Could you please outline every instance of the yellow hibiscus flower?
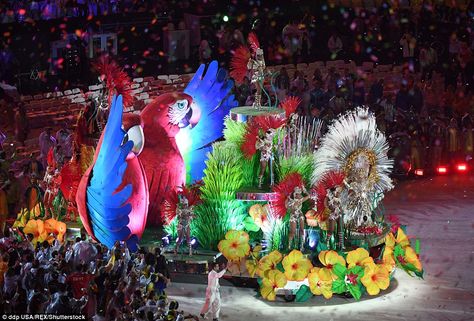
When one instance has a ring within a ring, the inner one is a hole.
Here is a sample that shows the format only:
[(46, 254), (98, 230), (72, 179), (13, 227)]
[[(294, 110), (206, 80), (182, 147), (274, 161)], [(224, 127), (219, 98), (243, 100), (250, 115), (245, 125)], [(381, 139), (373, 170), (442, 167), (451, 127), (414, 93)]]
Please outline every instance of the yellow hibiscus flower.
[(305, 279), (309, 272), (313, 267), (310, 261), (306, 258), (304, 256), (299, 250), (293, 250), (284, 258), (282, 263), (285, 271), (285, 275), (288, 280), (295, 281), (301, 281)]
[(386, 267), (381, 265), (377, 265), (373, 263), (365, 265), (364, 275), (361, 279), (362, 284), (365, 286), (369, 295), (375, 295), (379, 294), (380, 290), (386, 290), (390, 283), (389, 276), (389, 272)]
[(345, 267), (346, 263), (343, 257), (341, 256), (336, 252), (332, 250), (328, 251), (321, 251), (318, 256), (318, 257), (320, 261), (331, 273), (333, 280), (337, 279), (337, 276), (333, 273), (333, 268), (336, 263), (338, 263)]
[(326, 299), (330, 299), (333, 293), (332, 290), (332, 276), (330, 271), (325, 268), (313, 268), (308, 276), (308, 279), (311, 292), (316, 295), (323, 295)]
[(256, 272), (259, 276), (263, 278), (267, 272), (276, 269), (277, 264), (282, 261), (282, 254), (279, 252), (275, 250), (270, 253), (262, 258), (258, 263), (258, 267)]
[(401, 228), (398, 228), (396, 240), (396, 243), (400, 245), (404, 248), (410, 245), (410, 242), (408, 238)]
[(389, 247), (393, 249), (395, 245), (396, 239), (395, 241), (395, 236), (391, 232), (387, 234), (385, 238), (385, 247)]
[(405, 256), (401, 258), (399, 257), (397, 258), (399, 262), (404, 263), (409, 263), (413, 265), (417, 270), (418, 271), (422, 271), (422, 265), (420, 259), (414, 249), (409, 246), (408, 246), (404, 249), (405, 251)]
[(260, 227), (261, 228), (266, 224), (268, 223), (268, 215), (267, 211), (265, 207), (259, 204), (255, 204), (250, 207), (249, 212), (250, 215), (253, 219), (256, 225)]
[(237, 261), (246, 256), (250, 254), (249, 236), (246, 232), (242, 231), (230, 230), (225, 234), (225, 239), (220, 241), (218, 245), (219, 250), (228, 260), (233, 261)]
[(247, 271), (248, 271), (250, 277), (254, 277), (255, 273), (257, 272), (258, 264), (259, 263), (257, 260), (253, 259), (247, 259), (245, 263)]
[(356, 248), (358, 249), (348, 252), (346, 259), (348, 266), (348, 268), (351, 268), (357, 265), (363, 267), (370, 263), (374, 262), (372, 257), (370, 257), (369, 252), (363, 248)]
[(393, 254), (393, 248), (389, 247), (386, 246), (384, 250), (381, 263), (386, 266), (390, 273), (393, 270), (396, 264)]
[(262, 281), (260, 292), (263, 298), (270, 301), (274, 301), (276, 297), (275, 289), (284, 287), (287, 283), (287, 280), (284, 274), (277, 270), (271, 270), (267, 275)]

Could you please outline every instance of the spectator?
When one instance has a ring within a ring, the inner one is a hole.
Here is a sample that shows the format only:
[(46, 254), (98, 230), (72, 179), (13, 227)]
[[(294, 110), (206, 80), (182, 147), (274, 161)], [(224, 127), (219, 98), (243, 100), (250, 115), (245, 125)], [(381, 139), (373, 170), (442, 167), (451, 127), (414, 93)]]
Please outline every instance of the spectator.
[(402, 47), (403, 59), (404, 62), (408, 62), (412, 65), (414, 64), (414, 60), (416, 45), (416, 40), (411, 34), (407, 32), (402, 37), (399, 42)]
[(380, 79), (372, 84), (369, 91), (368, 99), (368, 103), (371, 104), (376, 104), (380, 102), (383, 96), (384, 86), (384, 82), (383, 78), (380, 78)]
[(333, 32), (330, 37), (327, 44), (330, 55), (330, 59), (336, 59), (338, 55), (342, 50), (343, 49), (343, 45), (342, 41), (336, 32)]

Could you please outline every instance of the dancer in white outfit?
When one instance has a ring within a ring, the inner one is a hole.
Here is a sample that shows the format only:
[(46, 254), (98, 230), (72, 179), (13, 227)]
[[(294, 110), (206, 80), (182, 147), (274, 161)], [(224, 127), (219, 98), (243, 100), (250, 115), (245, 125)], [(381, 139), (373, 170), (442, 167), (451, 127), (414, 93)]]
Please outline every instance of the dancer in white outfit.
[(208, 275), (208, 285), (206, 291), (206, 298), (205, 303), (200, 313), (202, 318), (205, 318), (205, 315), (209, 313), (213, 320), (214, 321), (218, 321), (221, 305), (221, 301), (219, 289), (220, 287), (219, 283), (219, 279), (225, 274), (226, 270), (226, 266), (223, 266), (222, 270), (219, 272), (220, 268), (219, 264), (215, 263), (212, 269)]

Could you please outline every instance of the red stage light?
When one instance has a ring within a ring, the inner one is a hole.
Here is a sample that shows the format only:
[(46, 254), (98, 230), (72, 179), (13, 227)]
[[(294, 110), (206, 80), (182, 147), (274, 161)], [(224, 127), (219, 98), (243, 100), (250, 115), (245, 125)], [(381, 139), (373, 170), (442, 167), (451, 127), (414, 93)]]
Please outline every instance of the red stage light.
[(424, 170), (422, 169), (416, 169), (414, 172), (415, 175), (419, 176), (423, 176), (424, 174)]
[(436, 169), (437, 173), (440, 174), (446, 174), (447, 172), (447, 167), (445, 166), (438, 166)]
[(463, 164), (459, 164), (456, 166), (457, 170), (457, 171), (462, 172), (468, 171), (467, 170), (467, 165), (462, 163)]

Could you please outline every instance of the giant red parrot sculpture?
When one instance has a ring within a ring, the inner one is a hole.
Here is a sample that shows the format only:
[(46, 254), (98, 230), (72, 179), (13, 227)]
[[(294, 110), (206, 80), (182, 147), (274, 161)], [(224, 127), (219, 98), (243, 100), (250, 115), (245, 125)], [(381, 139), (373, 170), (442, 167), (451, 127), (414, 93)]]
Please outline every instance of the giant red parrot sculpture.
[(181, 128), (195, 126), (202, 116), (212, 118), (218, 108), (228, 109), (236, 104), (233, 95), (229, 95), (234, 83), (226, 78), (225, 72), (218, 69), (217, 62), (211, 62), (204, 75), (205, 66), (202, 64), (191, 81), (183, 92), (167, 93), (159, 96), (144, 108), (140, 115), (132, 114), (124, 115), (122, 123), (122, 97), (118, 96), (112, 103), (107, 123), (96, 150), (94, 162), (81, 179), (76, 197), (79, 213), (85, 228), (90, 235), (108, 247), (112, 247), (116, 241), (125, 241), (132, 250), (136, 248), (148, 218), (148, 224), (157, 225), (164, 221), (159, 209), (168, 190), (177, 188), (185, 183), (186, 168), (175, 138)]

